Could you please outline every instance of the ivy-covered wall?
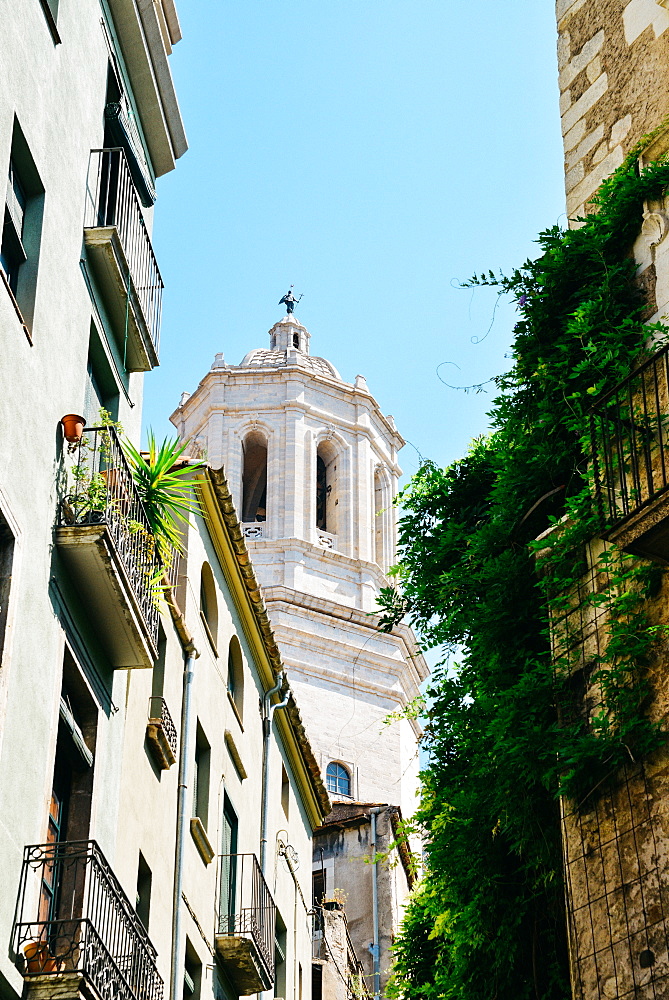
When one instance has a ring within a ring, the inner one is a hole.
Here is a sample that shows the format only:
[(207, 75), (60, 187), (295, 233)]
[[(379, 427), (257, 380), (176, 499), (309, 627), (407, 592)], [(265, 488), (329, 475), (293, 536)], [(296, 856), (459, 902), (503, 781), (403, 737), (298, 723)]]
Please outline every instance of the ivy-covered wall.
[[(445, 471), (426, 461), (400, 498), (401, 559), (395, 587), (383, 593), (388, 625), (407, 613), (429, 643), (459, 650), (457, 656), (437, 669), (428, 712), (424, 790), (418, 817), (426, 839), (426, 875), (408, 911), (396, 952), (395, 997), (482, 1000), (568, 997), (577, 972), (586, 997), (621, 997), (648, 984), (666, 965), (666, 944), (644, 942), (636, 930), (664, 929), (664, 875), (650, 840), (664, 829), (664, 803), (647, 822), (655, 795), (664, 800), (662, 769), (664, 765), (665, 643), (663, 624), (669, 617), (661, 572), (649, 562), (594, 541), (605, 528), (593, 491), (589, 413), (592, 405), (667, 338), (664, 326), (643, 326), (646, 307), (632, 252), (647, 201), (662, 199), (669, 182), (669, 165), (659, 161), (639, 173), (636, 149), (600, 190), (597, 210), (579, 229), (546, 231), (539, 239), (541, 254), (506, 277), (488, 273), (471, 282), (495, 285), (515, 298), (519, 310), (509, 372), (496, 378), (490, 434), (474, 442), (468, 454)], [(620, 831), (645, 824), (648, 832), (634, 850), (649, 874), (643, 890), (639, 865), (633, 887), (630, 868), (619, 861), (616, 884), (601, 873)], [(583, 632), (562, 627), (577, 606)], [(616, 978), (624, 947), (629, 975), (625, 981)], [(634, 905), (641, 922), (635, 930), (626, 917)], [(593, 923), (605, 929), (606, 941), (594, 938)], [(624, 940), (608, 918), (609, 909), (625, 933)], [(608, 948), (607, 968), (594, 953)]]

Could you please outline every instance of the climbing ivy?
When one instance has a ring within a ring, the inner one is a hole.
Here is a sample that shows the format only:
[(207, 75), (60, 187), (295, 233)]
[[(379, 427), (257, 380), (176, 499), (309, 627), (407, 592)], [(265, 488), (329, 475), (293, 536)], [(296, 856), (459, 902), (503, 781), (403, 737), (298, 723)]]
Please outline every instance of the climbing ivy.
[[(599, 189), (596, 212), (568, 231), (553, 228), (539, 235), (540, 255), (506, 276), (488, 272), (467, 284), (492, 285), (514, 297), (519, 312), (508, 373), (496, 377), (490, 434), (474, 441), (466, 456), (445, 470), (426, 460), (400, 497), (400, 555), (396, 585), (381, 594), (385, 628), (408, 614), (428, 645), (458, 650), (458, 666), (441, 663), (434, 675), (424, 743), (429, 755), (417, 821), (425, 836), (425, 876), (409, 907), (398, 943), (390, 995), (408, 1000), (447, 998), (462, 1000), (555, 1000), (569, 996), (561, 867), (560, 797), (583, 809), (592, 804), (623, 763), (641, 758), (665, 738), (643, 711), (648, 692), (643, 671), (659, 634), (646, 617), (646, 602), (657, 586), (657, 572), (649, 565), (606, 545), (589, 551), (590, 566), (599, 583), (578, 598), (603, 615), (602, 643), (584, 665), (580, 646), (566, 643), (552, 651), (549, 628), (567, 609), (586, 567), (584, 547), (602, 530), (590, 480), (588, 412), (594, 400), (630, 373), (644, 353), (651, 334), (656, 346), (667, 339), (667, 328), (645, 326), (631, 249), (640, 229), (644, 200), (661, 197), (669, 183), (669, 163), (657, 162), (639, 173), (633, 156)], [(588, 712), (577, 684), (598, 695)]]

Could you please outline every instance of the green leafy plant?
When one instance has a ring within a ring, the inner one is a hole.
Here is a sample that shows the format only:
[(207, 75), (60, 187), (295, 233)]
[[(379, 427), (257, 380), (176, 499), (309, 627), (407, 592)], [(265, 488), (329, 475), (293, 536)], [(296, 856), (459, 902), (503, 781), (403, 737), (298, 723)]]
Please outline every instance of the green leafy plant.
[(201, 506), (192, 493), (199, 481), (192, 474), (203, 465), (200, 461), (183, 468), (175, 468), (188, 447), (187, 443), (180, 443), (175, 439), (166, 438), (158, 446), (153, 431), (148, 432), (148, 452), (144, 454), (139, 451), (127, 440), (123, 440), (123, 447), (130, 464), (135, 482), (162, 560), (169, 565), (173, 551), (181, 552), (180, 526), (193, 513), (201, 513)]
[[(637, 151), (599, 190), (597, 211), (572, 230), (550, 229), (539, 236), (540, 255), (506, 276), (487, 272), (467, 284), (493, 286), (515, 298), (519, 313), (508, 372), (491, 380), (498, 393), (491, 406), (491, 433), (473, 442), (468, 454), (445, 470), (426, 460), (400, 497), (400, 587), (387, 588), (380, 597), (385, 628), (408, 615), (428, 646), (444, 646), (451, 654), (435, 671), (427, 715), (422, 797), (416, 820), (425, 835), (425, 876), (410, 905), (396, 949), (396, 966), (390, 994), (405, 1000), (560, 1000), (569, 995), (559, 798), (587, 811), (624, 764), (642, 759), (667, 738), (649, 718), (647, 670), (664, 632), (648, 615), (648, 602), (657, 588), (657, 569), (609, 546), (588, 549), (595, 586), (584, 586), (584, 552), (603, 527), (591, 484), (589, 414), (593, 401), (628, 375), (642, 358), (668, 340), (666, 327), (643, 325), (645, 303), (636, 283), (632, 246), (641, 226), (645, 200), (662, 197), (669, 182), (669, 163), (659, 162), (638, 173)], [(585, 661), (576, 635), (557, 629), (573, 602), (601, 616), (600, 645)], [(580, 690), (587, 688), (594, 700), (588, 711)]]

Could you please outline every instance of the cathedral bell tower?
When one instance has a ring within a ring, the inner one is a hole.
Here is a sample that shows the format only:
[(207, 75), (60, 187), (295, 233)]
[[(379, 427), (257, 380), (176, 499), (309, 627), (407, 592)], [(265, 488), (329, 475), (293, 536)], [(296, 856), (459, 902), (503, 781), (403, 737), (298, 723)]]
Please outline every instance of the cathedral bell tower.
[(329, 361), (310, 355), (310, 334), (291, 312), (269, 330), (269, 349), (252, 349), (238, 365), (228, 365), (220, 353), (192, 396), (185, 394), (172, 419), (182, 438), (197, 444), (213, 467), (224, 468), (276, 636), (316, 755), (333, 799), (395, 803), (410, 815), (416, 804), (419, 724), (405, 719), (385, 726), (383, 720), (415, 698), (428, 671), (409, 628), (401, 625), (390, 634), (379, 633), (373, 614), (377, 596), (396, 555), (395, 511), (392, 505), (401, 471), (396, 457), (404, 442), (390, 416), (384, 416), (361, 375), (348, 385)]

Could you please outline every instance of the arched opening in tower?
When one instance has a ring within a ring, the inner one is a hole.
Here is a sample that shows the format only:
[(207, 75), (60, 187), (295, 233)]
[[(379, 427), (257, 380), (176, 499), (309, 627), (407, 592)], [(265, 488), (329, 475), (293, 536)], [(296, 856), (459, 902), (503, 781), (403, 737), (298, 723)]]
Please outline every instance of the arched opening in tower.
[(333, 446), (328, 442), (322, 442), (318, 447), (316, 461), (316, 522), (317, 528), (330, 534), (337, 535), (337, 508), (339, 501), (337, 486), (337, 455)]
[(265, 438), (257, 432), (253, 432), (245, 438), (243, 445), (243, 480), (242, 521), (246, 523), (251, 522), (265, 522), (267, 514), (267, 443)]

